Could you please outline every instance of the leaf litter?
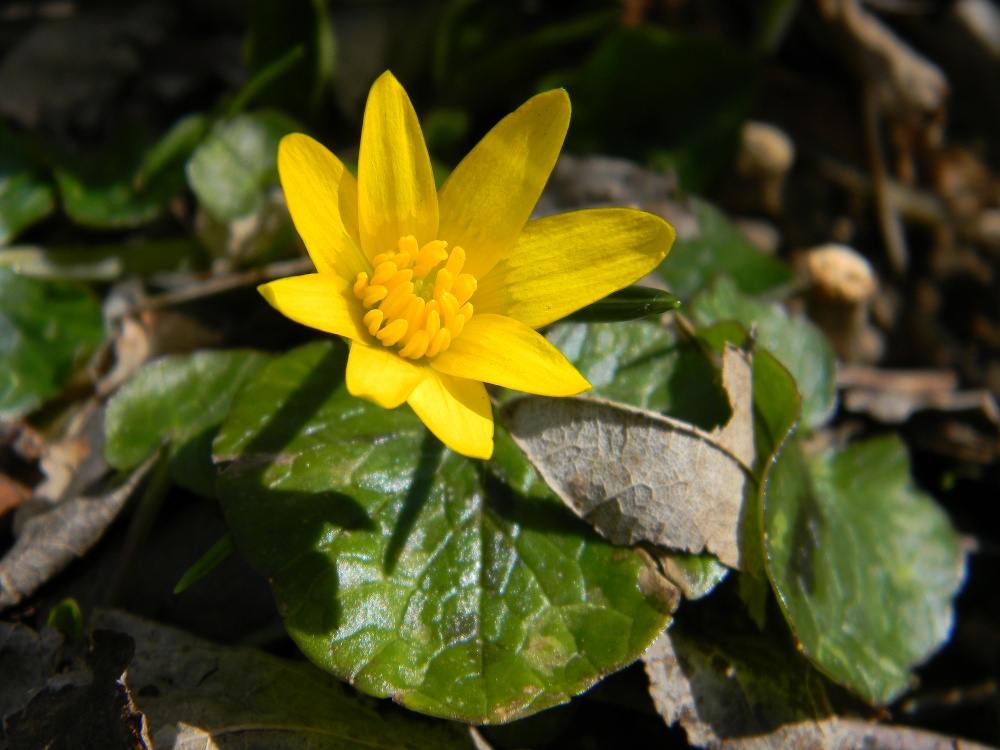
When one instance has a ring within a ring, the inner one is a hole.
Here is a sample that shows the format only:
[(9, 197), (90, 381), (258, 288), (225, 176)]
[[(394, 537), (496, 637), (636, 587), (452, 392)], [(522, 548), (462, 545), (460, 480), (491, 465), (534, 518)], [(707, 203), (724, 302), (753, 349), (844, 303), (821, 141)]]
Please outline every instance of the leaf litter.
[(722, 379), (733, 411), (728, 423), (708, 433), (688, 423), (649, 411), (595, 398), (523, 398), (509, 404), (503, 412), (512, 437), (556, 494), (577, 514), (613, 543), (633, 545), (645, 542), (690, 553), (709, 552), (730, 568), (741, 567), (738, 527), (744, 490), (754, 482), (751, 468), (755, 458), (752, 415), (752, 358), (731, 344), (723, 352)]

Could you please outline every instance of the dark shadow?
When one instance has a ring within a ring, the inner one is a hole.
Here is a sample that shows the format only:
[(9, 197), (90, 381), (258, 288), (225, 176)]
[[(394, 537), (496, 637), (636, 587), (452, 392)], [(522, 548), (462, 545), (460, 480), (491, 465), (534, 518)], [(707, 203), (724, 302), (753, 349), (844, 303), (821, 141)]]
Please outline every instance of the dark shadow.
[[(327, 634), (338, 626), (341, 616), (337, 595), (338, 586), (337, 573), (329, 558), (317, 550), (333, 528), (347, 531), (375, 529), (375, 525), (363, 506), (347, 495), (334, 491), (315, 492), (274, 490), (268, 487), (265, 472), (274, 463), (293, 459), (284, 454), (290, 443), (315, 416), (343, 381), (346, 362), (346, 347), (336, 344), (321, 355), (303, 381), (275, 411), (243, 450), (239, 458), (221, 469), (219, 475), (229, 486), (223, 507), (228, 522), (248, 559), (269, 579), (281, 614), (288, 626), (311, 635)], [(301, 550), (299, 555), (289, 558), (288, 549)]]
[(731, 576), (713, 593), (710, 604), (704, 600), (685, 603), (676, 613), (674, 625), (667, 632), (670, 647), (656, 655), (656, 662), (676, 671), (675, 683), (687, 684), (698, 720), (708, 725), (717, 736), (730, 739), (768, 734), (786, 725), (824, 719), (830, 712), (826, 699), (829, 682), (817, 672), (798, 649), (776, 605), (768, 609), (767, 626), (761, 631), (750, 619), (738, 595), (738, 573)]
[(393, 573), (420, 511), (424, 504), (432, 487), (436, 472), (441, 463), (444, 446), (429, 430), (422, 441), (417, 466), (410, 486), (406, 493), (400, 513), (397, 519), (391, 536), (386, 547), (383, 568), (388, 576)]

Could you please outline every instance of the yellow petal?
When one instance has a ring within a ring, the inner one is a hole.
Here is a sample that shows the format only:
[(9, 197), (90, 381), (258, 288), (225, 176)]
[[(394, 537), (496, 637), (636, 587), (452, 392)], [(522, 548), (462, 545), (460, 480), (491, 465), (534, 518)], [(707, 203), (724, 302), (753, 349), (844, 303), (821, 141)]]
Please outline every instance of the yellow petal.
[(673, 227), (659, 217), (636, 209), (611, 208), (574, 211), (528, 222), (510, 254), (480, 281), (473, 300), (477, 313), (496, 313), (516, 319), (532, 328), (544, 326), (636, 281), (654, 269), (667, 254), (675, 238)]
[(350, 284), (335, 273), (319, 273), (283, 278), (258, 286), (258, 290), (273, 307), (287, 317), (301, 324), (358, 341), (371, 341), (370, 337), (363, 324), (364, 309), (354, 295)]
[(478, 278), (486, 274), (510, 249), (535, 206), (559, 154), (569, 124), (570, 104), (566, 91), (559, 89), (535, 96), (495, 126), (453, 171), (440, 191), (440, 227), (438, 236), (452, 247), (460, 246), (468, 253), (464, 270)]
[(357, 183), (354, 177), (332, 153), (315, 140), (303, 134), (296, 133), (285, 136), (280, 142), (278, 152), (278, 167), (283, 189), (292, 219), (318, 271), (334, 271), (346, 279), (353, 280), (357, 274), (368, 266), (360, 249), (357, 221)]
[(432, 367), (442, 373), (474, 379), (530, 393), (549, 396), (570, 396), (589, 390), (591, 386), (559, 350), (533, 329), (515, 320), (494, 314), (476, 314), (465, 325), (461, 335), (453, 340), (449, 349), (437, 355), (431, 362)]
[(375, 81), (368, 97), (362, 129), (359, 160), (359, 221), (362, 248), (369, 260), (381, 253), (396, 250), (400, 237), (414, 235), (421, 244), (436, 239), (438, 226), (438, 204), (430, 162), (418, 120), (406, 92), (391, 74), (386, 72)]
[(402, 358), (394, 351), (379, 345), (370, 346), (359, 342), (353, 342), (346, 370), (346, 383), (348, 390), (352, 395), (370, 400), (385, 408), (394, 408), (405, 402), (415, 387), (425, 378), (426, 368), (414, 364)]
[(469, 457), (487, 459), (492, 455), (494, 426), (490, 401), (482, 382), (447, 375), (429, 370), (428, 374), (406, 399), (414, 411), (432, 433), (452, 450)]

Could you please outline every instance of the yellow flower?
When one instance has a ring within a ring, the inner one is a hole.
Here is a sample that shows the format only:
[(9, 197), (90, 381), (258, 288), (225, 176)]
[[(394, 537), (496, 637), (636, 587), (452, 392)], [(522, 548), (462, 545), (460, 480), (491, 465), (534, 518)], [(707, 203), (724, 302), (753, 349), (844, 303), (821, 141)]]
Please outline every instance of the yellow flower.
[(345, 382), (350, 393), (391, 409), (407, 402), (430, 430), (451, 449), (471, 457), (488, 458), (493, 450), (493, 418), (484, 382), (546, 396), (574, 396), (592, 387), (565, 357), (536, 330), (635, 281), (660, 264), (674, 240), (673, 228), (658, 217), (634, 209), (590, 209), (528, 221), (558, 156), (569, 123), (570, 102), (563, 89), (537, 95), (495, 126), (455, 169), (440, 191), (436, 192), (427, 151), (413, 106), (400, 85), (388, 71), (372, 85), (363, 121), (357, 179), (322, 145), (302, 133), (286, 136), (279, 145), (278, 170), (291, 215), (318, 273), (281, 279), (258, 287), (269, 303), (292, 320), (349, 339), (350, 349)]

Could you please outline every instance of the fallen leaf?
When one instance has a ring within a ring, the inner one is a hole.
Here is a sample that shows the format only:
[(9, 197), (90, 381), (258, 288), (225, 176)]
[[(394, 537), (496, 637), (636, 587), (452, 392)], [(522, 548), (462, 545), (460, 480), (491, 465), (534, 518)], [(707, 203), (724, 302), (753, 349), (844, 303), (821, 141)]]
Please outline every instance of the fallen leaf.
[[(59, 439), (48, 443), (39, 461), (39, 467), (46, 478), (34, 488), (34, 497), (52, 505), (67, 498), (81, 495), (107, 472), (108, 466), (103, 458), (104, 436), (104, 407), (99, 401), (91, 399), (86, 402), (72, 415)], [(19, 517), (18, 526), (23, 522)], [(45, 507), (39, 503), (38, 508)]]
[(334, 678), (310, 664), (283, 659), (252, 649), (218, 646), (175, 629), (112, 610), (100, 610), (94, 616), (94, 626), (127, 633), (136, 643), (136, 654), (127, 675), (136, 692), (136, 703), (147, 717), (155, 746), (180, 750), (213, 750), (217, 748), (252, 748), (256, 750), (338, 750), (355, 747), (393, 747), (401, 750), (427, 748), (436, 750), (471, 749), (472, 744), (462, 726), (434, 721), (359, 698)]
[(672, 549), (696, 553), (707, 550), (729, 567), (741, 566), (737, 530), (744, 490), (752, 475), (750, 468), (754, 460), (751, 363), (748, 356), (729, 344), (723, 354), (723, 380), (734, 414), (727, 424), (709, 433), (683, 422), (656, 413), (598, 399), (576, 398), (550, 399), (535, 397), (517, 400), (504, 408), (505, 421), (512, 436), (557, 495), (572, 509), (613, 543), (633, 545), (646, 541)]
[(4, 721), (9, 750), (32, 750), (43, 747), (53, 750), (104, 750), (109, 747), (125, 750), (152, 750), (145, 716), (137, 710), (126, 682), (126, 671), (135, 651), (135, 644), (129, 636), (107, 630), (96, 630), (92, 637), (92, 647), (85, 659), (93, 677), (89, 683), (80, 685), (68, 684), (56, 689), (48, 688), (36, 694), (24, 709), (8, 717)]
[(823, 679), (788, 645), (764, 633), (728, 622), (706, 626), (713, 631), (707, 637), (700, 623), (695, 627), (678, 625), (658, 638), (643, 657), (655, 706), (668, 725), (680, 724), (686, 731), (689, 744), (714, 750), (780, 750), (787, 747), (808, 750), (845, 750), (852, 747), (873, 750), (987, 750), (980, 744), (906, 727), (878, 724), (863, 719), (831, 715)]
[(736, 619), (715, 613), (712, 624), (698, 623), (696, 627), (676, 625), (658, 638), (643, 657), (654, 705), (668, 725), (680, 724), (685, 730), (689, 741), (694, 746), (720, 746), (727, 740), (770, 734), (787, 724), (819, 720), (829, 716), (823, 680), (807, 662), (793, 651), (790, 645), (761, 633), (741, 615)]
[(62, 570), (75, 559), (82, 556), (98, 541), (155, 462), (157, 455), (153, 455), (133, 471), (123, 483), (100, 495), (75, 497), (52, 506), (47, 503), (31, 502), (22, 507), (19, 511), (37, 510), (37, 514), (30, 516), (20, 529), (16, 541), (0, 561), (0, 610), (17, 604)]

